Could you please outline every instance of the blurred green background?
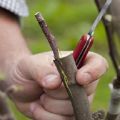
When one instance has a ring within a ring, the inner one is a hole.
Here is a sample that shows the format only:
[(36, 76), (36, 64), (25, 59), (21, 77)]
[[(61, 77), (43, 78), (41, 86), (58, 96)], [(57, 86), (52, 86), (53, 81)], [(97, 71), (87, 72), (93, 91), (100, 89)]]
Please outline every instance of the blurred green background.
[[(50, 50), (49, 46), (44, 36), (35, 19), (34, 15), (38, 10), (42, 13), (46, 20), (49, 26), (49, 27), (56, 37), (58, 41), (57, 40), (60, 50), (73, 50), (76, 45), (81, 35), (88, 32), (89, 29), (98, 13), (95, 5), (93, 0), (34, 0), (29, 0), (28, 2), (30, 13), (29, 17), (23, 19), (22, 22), (22, 30), (25, 37), (28, 45), (30, 49), (31, 49), (33, 53), (37, 53)], [(110, 67), (106, 74), (102, 77), (99, 85), (97, 89), (94, 101), (91, 107), (92, 110), (104, 109), (107, 110), (109, 97), (110, 97), (110, 92), (108, 86), (108, 82), (109, 84), (115, 75), (108, 53), (108, 49), (105, 32), (102, 22), (98, 25), (94, 35), (95, 36), (95, 40), (94, 44), (92, 48), (92, 51), (99, 53), (107, 59), (109, 63)], [(12, 109), (13, 109), (16, 116), (17, 120), (29, 120), (20, 113), (15, 109), (15, 108), (13, 104), (12, 105)]]

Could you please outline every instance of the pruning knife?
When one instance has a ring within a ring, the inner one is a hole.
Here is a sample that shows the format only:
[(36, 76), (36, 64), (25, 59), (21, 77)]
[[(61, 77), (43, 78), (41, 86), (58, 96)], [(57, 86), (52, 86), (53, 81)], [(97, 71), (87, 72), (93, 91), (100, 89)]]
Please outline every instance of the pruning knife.
[(106, 12), (112, 1), (113, 0), (106, 0), (106, 1), (100, 12), (95, 20), (88, 33), (84, 35), (83, 35), (78, 43), (76, 48), (74, 49), (73, 53), (73, 57), (75, 61), (76, 65), (78, 69), (82, 66), (85, 59), (89, 51), (92, 46), (94, 39), (94, 37), (93, 37), (95, 29), (98, 24)]

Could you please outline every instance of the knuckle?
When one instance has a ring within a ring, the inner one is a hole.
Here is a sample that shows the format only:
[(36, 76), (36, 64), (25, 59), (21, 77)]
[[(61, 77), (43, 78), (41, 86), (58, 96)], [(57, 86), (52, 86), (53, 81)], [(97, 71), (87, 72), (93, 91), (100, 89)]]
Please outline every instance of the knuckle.
[(107, 60), (102, 56), (98, 54), (96, 54), (96, 58), (99, 60), (99, 64), (97, 65), (102, 66), (107, 69), (109, 66)]

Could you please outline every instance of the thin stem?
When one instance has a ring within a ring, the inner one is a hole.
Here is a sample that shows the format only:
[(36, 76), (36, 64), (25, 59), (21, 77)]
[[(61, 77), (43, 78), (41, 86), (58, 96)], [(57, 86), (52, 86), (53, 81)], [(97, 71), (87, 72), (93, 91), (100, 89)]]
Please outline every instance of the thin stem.
[[(116, 59), (115, 60), (114, 50), (113, 39), (114, 41), (113, 35), (113, 31), (111, 23), (109, 22), (103, 17), (103, 23), (106, 31), (108, 43), (109, 47), (110, 55), (111, 58), (116, 71), (117, 75), (119, 74), (119, 70)], [(101, 2), (100, 0), (95, 0), (95, 2), (99, 11), (100, 11), (102, 7)]]
[(9, 108), (9, 106), (7, 102), (7, 94), (6, 91), (7, 93), (6, 88), (7, 90), (10, 86), (10, 85), (7, 81), (3, 80), (0, 80), (0, 120), (15, 120), (15, 118), (14, 118), (12, 113)]
[[(116, 51), (115, 47), (117, 46), (114, 45), (114, 41), (113, 34), (114, 30), (112, 24), (112, 20), (110, 23), (109, 21), (105, 19), (105, 16), (103, 19), (103, 23), (106, 31), (108, 43), (110, 52), (110, 56), (112, 60), (114, 66), (117, 74), (117, 79), (114, 80), (113, 85), (114, 89), (119, 91), (120, 87), (120, 81), (118, 75), (120, 74), (119, 71), (119, 67), (117, 63), (117, 60), (115, 59), (116, 57), (115, 55), (117, 51)], [(117, 111), (118, 108), (114, 107), (116, 106), (120, 107), (118, 106), (119, 104), (119, 95), (112, 91), (111, 99), (110, 102), (110, 106), (106, 116), (105, 120), (117, 120), (117, 118), (119, 114), (118, 113), (120, 112), (116, 112), (116, 114), (110, 111), (113, 111), (111, 110)], [(102, 4), (101, 2), (103, 1), (99, 0), (95, 0), (95, 2), (97, 6), (99, 11), (100, 11), (101, 7), (102, 9)], [(115, 95), (117, 96), (115, 99)], [(109, 14), (109, 11), (108, 12)]]
[(58, 59), (59, 57), (59, 51), (57, 46), (55, 37), (54, 36), (49, 30), (47, 25), (42, 15), (38, 12), (35, 14), (35, 16), (40, 26), (48, 41), (54, 54), (55, 59)]

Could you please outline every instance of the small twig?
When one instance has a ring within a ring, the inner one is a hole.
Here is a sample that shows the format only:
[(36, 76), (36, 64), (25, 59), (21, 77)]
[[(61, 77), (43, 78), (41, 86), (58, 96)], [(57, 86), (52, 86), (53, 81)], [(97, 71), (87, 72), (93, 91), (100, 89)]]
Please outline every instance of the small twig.
[[(6, 101), (7, 97), (5, 97), (6, 95), (4, 95), (4, 93), (0, 92), (0, 118), (2, 118), (2, 119), (0, 119), (0, 120), (15, 120), (9, 108), (7, 103)], [(5, 118), (3, 119), (3, 118)]]
[[(114, 41), (113, 36), (113, 29), (111, 24), (110, 21), (107, 21), (104, 16), (103, 18), (103, 23), (106, 31), (108, 43), (110, 52), (110, 56), (112, 60), (114, 66), (117, 74), (118, 74), (119, 69), (117, 63), (117, 61), (115, 59), (114, 52), (113, 39)], [(95, 2), (99, 11), (101, 10), (102, 6), (101, 1), (97, 0), (95, 0)]]
[(10, 96), (16, 92), (20, 90), (19, 89), (17, 85), (12, 85), (8, 82), (10, 81), (2, 80), (0, 80), (0, 91), (9, 96)]
[(12, 112), (11, 112), (7, 103), (7, 99), (6, 101), (7, 97), (7, 93), (5, 92), (9, 92), (5, 90), (8, 88), (8, 85), (5, 80), (0, 80), (0, 120), (15, 120), (15, 119), (12, 114)]
[(59, 57), (59, 51), (56, 43), (56, 39), (55, 38), (49, 30), (47, 25), (44, 19), (40, 13), (39, 12), (35, 14), (35, 16), (40, 26), (41, 26), (42, 30), (46, 37), (53, 51), (55, 59), (58, 59)]
[[(102, 20), (103, 20), (103, 22), (107, 36), (108, 43), (110, 52), (110, 56), (112, 60), (114, 66), (117, 74), (118, 74), (119, 69), (117, 63), (116, 59), (115, 61), (114, 51), (113, 40), (114, 40), (113, 35), (113, 29), (111, 24), (109, 20), (108, 22), (105, 18), (104, 16)], [(100, 11), (102, 7), (102, 3), (101, 5), (102, 1), (100, 0), (95, 0), (95, 2), (99, 11)]]
[[(109, 108), (107, 115), (105, 119), (108, 120), (116, 120), (116, 119), (118, 116), (120, 112), (119, 108), (120, 102), (120, 96), (119, 98), (120, 94), (119, 96), (120, 92), (120, 79), (119, 75), (120, 77), (119, 67), (117, 63), (117, 60), (115, 55), (117, 51), (116, 50), (114, 44), (114, 39), (113, 34), (115, 30), (114, 29), (112, 25), (112, 21), (107, 20), (104, 16), (103, 19), (103, 23), (106, 31), (108, 43), (109, 46), (110, 56), (114, 66), (117, 74), (117, 78), (114, 81), (111, 88), (111, 96)], [(95, 0), (95, 2), (99, 11), (101, 10), (103, 2), (102, 0)], [(110, 14), (109, 12), (108, 10), (108, 14)], [(111, 16), (112, 18), (112, 15)]]
[[(114, 39), (113, 34), (114, 30), (112, 26), (112, 21), (107, 20), (104, 16), (103, 19), (102, 18), (104, 26), (106, 31), (108, 43), (109, 47), (110, 55), (112, 62), (116, 71), (117, 77), (114, 81), (114, 87), (119, 88), (120, 88), (120, 69), (118, 64), (117, 63), (117, 59), (115, 57), (116, 52), (114, 46), (115, 48), (114, 44), (113, 40), (114, 42)], [(101, 10), (102, 6), (102, 1), (100, 0), (95, 0), (95, 2), (97, 6), (99, 11)]]
[(0, 91), (4, 92), (5, 90), (8, 86), (5, 80), (0, 80)]

